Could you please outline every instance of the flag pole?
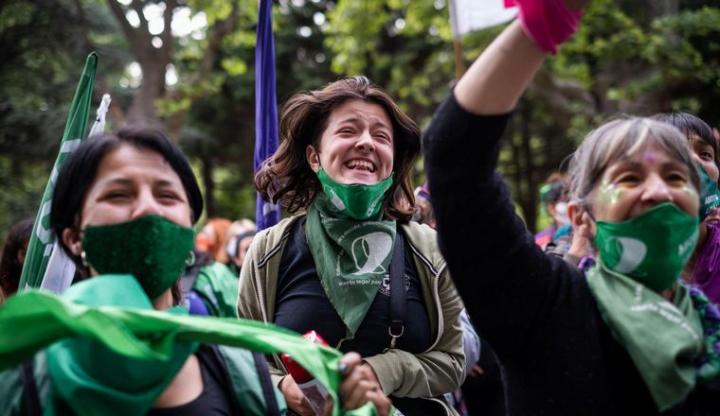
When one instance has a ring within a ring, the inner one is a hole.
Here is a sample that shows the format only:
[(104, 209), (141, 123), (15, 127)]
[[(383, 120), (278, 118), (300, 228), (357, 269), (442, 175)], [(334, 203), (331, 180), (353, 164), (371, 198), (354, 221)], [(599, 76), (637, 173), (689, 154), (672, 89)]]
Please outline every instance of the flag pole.
[(450, 21), (453, 34), (453, 48), (454, 52), (455, 74), (456, 82), (462, 77), (466, 70), (466, 67), (463, 58), (462, 35), (459, 28), (459, 22), (457, 14), (458, 5), (456, 4), (456, 0), (451, 0), (449, 3), (449, 7)]
[(463, 58), (463, 50), (461, 38), (453, 38), (454, 59), (455, 65), (455, 73), (456, 81), (459, 81), (466, 71), (466, 67)]

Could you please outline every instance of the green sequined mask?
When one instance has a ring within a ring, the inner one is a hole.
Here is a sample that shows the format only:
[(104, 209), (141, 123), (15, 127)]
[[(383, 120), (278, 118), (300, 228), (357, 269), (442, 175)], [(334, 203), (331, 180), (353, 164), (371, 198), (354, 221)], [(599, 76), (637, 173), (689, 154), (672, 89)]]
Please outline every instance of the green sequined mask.
[(132, 274), (139, 282), (150, 299), (154, 299), (171, 287), (180, 277), (185, 267), (185, 263), (194, 244), (194, 233), (192, 229), (177, 224), (157, 215), (149, 215), (125, 223), (85, 227), (83, 238), (83, 246), (88, 264), (100, 274)]

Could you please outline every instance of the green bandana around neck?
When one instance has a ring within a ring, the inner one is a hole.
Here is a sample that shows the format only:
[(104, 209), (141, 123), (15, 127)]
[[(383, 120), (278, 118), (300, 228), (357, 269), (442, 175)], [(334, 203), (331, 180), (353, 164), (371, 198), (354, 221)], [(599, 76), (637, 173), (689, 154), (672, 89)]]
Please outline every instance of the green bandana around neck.
[(627, 276), (658, 292), (670, 288), (678, 279), (682, 270), (692, 253), (698, 238), (698, 218), (686, 213), (673, 203), (668, 202), (660, 204), (637, 217), (623, 222), (615, 223), (596, 221), (597, 231), (595, 237), (595, 242), (601, 260), (609, 269)]
[(634, 279), (608, 269), (601, 261), (588, 272), (588, 285), (596, 300), (601, 314), (617, 341), (625, 348), (649, 390), (658, 410), (663, 411), (683, 401), (696, 384), (694, 360), (700, 355), (703, 348), (703, 329), (686, 288), (682, 284), (678, 286), (672, 303), (667, 301), (654, 291), (649, 289)]
[(381, 213), (376, 214), (375, 219), (363, 221), (349, 219), (339, 214), (337, 209), (326, 193), (320, 192), (308, 209), (306, 225), (306, 236), (309, 248), (314, 260), (320, 280), (327, 296), (348, 330), (348, 336), (353, 337), (364, 318), (377, 293), (382, 282), (388, 273), (396, 235), (396, 221), (381, 221)]
[(393, 173), (387, 178), (375, 184), (370, 185), (360, 184), (342, 184), (335, 181), (321, 168), (317, 173), (318, 178), (322, 186), (323, 190), (331, 204), (328, 208), (332, 209), (336, 212), (336, 216), (345, 216), (356, 220), (363, 221), (377, 216), (381, 209), (383, 200), (386, 192), (391, 187), (393, 180)]
[(83, 234), (83, 247), (88, 264), (100, 274), (131, 274), (138, 280), (150, 299), (154, 299), (167, 290), (180, 278), (185, 267), (186, 261), (194, 243), (194, 233), (192, 229), (177, 224), (157, 215), (148, 215), (124, 223), (86, 227)]
[[(145, 414), (151, 409), (154, 402), (171, 382), (189, 357), (197, 349), (197, 343), (184, 341), (171, 344), (167, 355), (159, 361), (120, 355), (107, 346), (86, 337), (73, 337), (56, 342), (46, 349), (47, 363), (52, 387), (58, 396), (78, 414), (86, 413), (90, 409), (113, 409), (114, 414)], [(149, 310), (154, 308), (137, 281), (120, 275), (109, 275), (95, 277), (70, 287), (62, 297), (77, 304), (95, 307), (100, 306), (111, 306), (128, 307)], [(101, 325), (96, 330), (108, 332), (107, 337), (123, 336), (112, 332), (117, 328), (101, 319), (95, 322)], [(184, 308), (171, 308), (167, 313), (178, 314), (188, 314)]]
[(696, 168), (701, 180), (700, 205), (700, 220), (705, 219), (711, 210), (720, 206), (720, 191), (716, 182), (711, 179), (704, 168), (700, 163), (696, 163)]
[[(192, 345), (196, 342), (242, 348), (268, 354), (285, 352), (290, 355), (326, 387), (334, 401), (333, 415), (371, 416), (376, 414), (372, 403), (347, 413), (341, 410), (337, 394), (341, 379), (338, 369), (341, 353), (337, 350), (307, 341), (301, 336), (286, 329), (262, 322), (240, 319), (191, 316), (152, 309), (149, 299), (135, 279), (128, 275), (97, 276), (74, 285), (68, 290), (70, 298), (36, 290), (30, 290), (9, 298), (0, 308), (0, 371), (19, 365), (38, 351), (60, 341), (81, 338), (114, 352), (100, 367), (60, 377), (80, 377), (86, 381), (83, 385), (104, 389), (99, 378), (108, 377), (116, 383), (121, 374), (108, 374), (116, 365), (113, 360), (152, 369), (152, 374), (160, 373), (158, 368), (166, 363), (185, 362), (177, 355), (183, 344)], [(133, 414), (145, 414), (141, 412), (124, 413), (109, 405), (116, 402), (91, 399), (95, 393), (107, 397), (119, 394), (114, 400), (130, 397), (127, 392), (140, 392), (139, 386), (115, 385), (124, 392), (110, 389), (90, 392), (80, 400), (74, 398), (78, 415)], [(52, 371), (73, 371), (81, 365), (91, 364), (98, 367), (98, 361), (78, 357), (78, 353), (68, 353), (63, 359), (80, 360)], [(146, 394), (133, 405), (138, 409), (147, 407), (150, 394)], [(123, 370), (124, 374), (142, 374), (141, 369)], [(167, 363), (168, 373), (175, 374)], [(66, 344), (71, 350), (74, 344)]]

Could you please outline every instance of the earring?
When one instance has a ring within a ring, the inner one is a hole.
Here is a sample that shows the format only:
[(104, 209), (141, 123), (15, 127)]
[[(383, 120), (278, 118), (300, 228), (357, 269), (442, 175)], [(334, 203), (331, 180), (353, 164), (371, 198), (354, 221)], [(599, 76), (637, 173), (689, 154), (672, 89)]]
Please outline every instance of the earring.
[(81, 255), (81, 262), (84, 267), (89, 268), (89, 264), (87, 262), (86, 258), (86, 254), (85, 250), (82, 250)]
[(188, 254), (187, 258), (186, 256), (185, 265), (188, 267), (192, 266), (195, 264), (196, 258), (195, 254), (193, 250), (191, 250)]

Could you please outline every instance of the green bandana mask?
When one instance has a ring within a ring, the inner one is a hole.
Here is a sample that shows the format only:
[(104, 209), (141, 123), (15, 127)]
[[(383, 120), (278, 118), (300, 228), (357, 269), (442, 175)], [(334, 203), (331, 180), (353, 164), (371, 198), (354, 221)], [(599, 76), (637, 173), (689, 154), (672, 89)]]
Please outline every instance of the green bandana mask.
[(380, 211), (382, 207), (382, 202), (385, 194), (392, 184), (393, 180), (393, 173), (387, 178), (373, 185), (355, 184), (340, 184), (334, 180), (321, 168), (317, 173), (318, 178), (322, 186), (324, 193), (327, 195), (339, 214), (353, 219), (363, 221), (376, 216)]
[(100, 274), (132, 274), (138, 280), (150, 299), (154, 299), (171, 287), (180, 277), (185, 267), (185, 263), (194, 243), (194, 233), (192, 229), (181, 226), (157, 215), (149, 215), (125, 223), (97, 226), (87, 226), (84, 231), (83, 246), (88, 264)]
[(698, 218), (686, 213), (672, 203), (662, 203), (637, 217), (623, 222), (615, 223), (597, 221), (597, 231), (595, 237), (595, 243), (599, 253), (599, 258), (609, 269), (629, 277), (658, 292), (671, 287), (677, 280), (682, 270), (693, 251), (698, 237)]
[(589, 271), (587, 280), (590, 289), (596, 299), (601, 314), (616, 340), (625, 348), (645, 383), (658, 409), (664, 411), (683, 401), (690, 391), (694, 388), (696, 381), (695, 361), (703, 349), (703, 329), (687, 289), (680, 284), (671, 303), (659, 295), (634, 279), (612, 271), (603, 265), (601, 257), (600, 263)]
[(389, 272), (389, 267), (396, 235), (396, 221), (381, 221), (381, 213), (377, 212), (372, 220), (358, 221), (344, 217), (346, 211), (339, 209), (325, 193), (319, 193), (308, 209), (306, 228), (306, 236), (323, 288), (331, 303), (348, 329), (348, 335), (352, 337), (363, 320), (378, 291), (382, 281)]
[(701, 164), (696, 163), (696, 167), (700, 177), (701, 181), (700, 206), (700, 218), (701, 220), (705, 219), (711, 210), (720, 206), (720, 191), (716, 182), (711, 179)]

